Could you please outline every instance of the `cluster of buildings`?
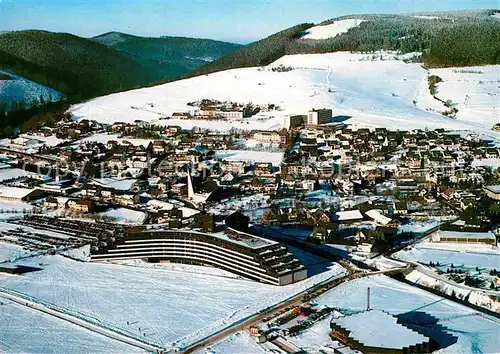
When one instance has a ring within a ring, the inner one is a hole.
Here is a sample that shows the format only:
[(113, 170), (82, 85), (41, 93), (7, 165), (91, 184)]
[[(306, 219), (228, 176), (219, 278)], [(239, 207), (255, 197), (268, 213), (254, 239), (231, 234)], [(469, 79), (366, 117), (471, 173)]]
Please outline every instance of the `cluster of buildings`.
[[(398, 227), (409, 220), (421, 220), (431, 217), (451, 217), (479, 204), (485, 197), (492, 202), (487, 206), (494, 209), (500, 199), (499, 171), (482, 162), (500, 159), (500, 148), (474, 134), (455, 134), (440, 130), (392, 131), (384, 128), (357, 129), (332, 121), (332, 109), (313, 109), (306, 115), (288, 117), (287, 130), (218, 133), (185, 130), (177, 126), (158, 126), (144, 123), (103, 125), (96, 122), (64, 120), (51, 127), (17, 137), (0, 146), (1, 161), (10, 171), (0, 184), (0, 201), (31, 203), (60, 215), (85, 218), (119, 208), (125, 216), (129, 213), (144, 213), (144, 218), (138, 224), (158, 225), (174, 232), (154, 234), (163, 249), (148, 248), (148, 242), (138, 241), (152, 236), (146, 231), (95, 247), (96, 259), (119, 257), (144, 257), (156, 262), (166, 258), (182, 261), (177, 248), (185, 248), (187, 240), (200, 238), (204, 250), (216, 247), (229, 250), (226, 259), (211, 259), (194, 245), (188, 261), (220, 266), (228, 271), (232, 252), (236, 252), (249, 270), (253, 261), (256, 274), (232, 268), (238, 274), (278, 284), (291, 283), (306, 276), (300, 265), (275, 241), (265, 245), (277, 250), (272, 256), (278, 263), (267, 264), (266, 258), (256, 253), (254, 245), (266, 242), (258, 237), (228, 235), (228, 231), (221, 224), (221, 218), (239, 210), (264, 227), (305, 227), (311, 230), (308, 240), (317, 243), (340, 243), (359, 246), (372, 252), (386, 250), (399, 235)], [(240, 119), (246, 106), (204, 100), (197, 103), (203, 116)], [(492, 224), (487, 212), (482, 220), (458, 220), (449, 232), (483, 231)], [(283, 155), (281, 163), (271, 162), (256, 151), (241, 145), (242, 141), (257, 143)], [(244, 199), (260, 193), (269, 203), (244, 210)], [(457, 242), (476, 242), (495, 243), (495, 235), (486, 238), (456, 237)], [(212, 206), (229, 202), (225, 215), (219, 215)], [(143, 253), (126, 253), (128, 243), (136, 243)], [(172, 246), (171, 251), (163, 246), (165, 242)], [(11, 173), (14, 169), (30, 173)]]

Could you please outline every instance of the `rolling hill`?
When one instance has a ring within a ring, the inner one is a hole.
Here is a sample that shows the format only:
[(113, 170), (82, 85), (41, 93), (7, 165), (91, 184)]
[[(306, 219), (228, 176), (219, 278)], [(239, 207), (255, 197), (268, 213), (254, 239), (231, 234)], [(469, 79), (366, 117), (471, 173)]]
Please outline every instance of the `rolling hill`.
[[(332, 108), (335, 120), (361, 127), (383, 127), (403, 130), (412, 129), (439, 128), (474, 131), (500, 141), (500, 134), (490, 130), (498, 119), (500, 89), (500, 65), (466, 68), (424, 69), (421, 64), (406, 62), (407, 56), (381, 52), (377, 55), (345, 52), (287, 55), (268, 65), (227, 70), (141, 89), (101, 97), (71, 107), (70, 112), (77, 119), (93, 119), (104, 123), (144, 121), (164, 125), (177, 125), (187, 128), (197, 127), (227, 131), (233, 128), (246, 130), (261, 129), (277, 130), (283, 126), (285, 117), (297, 114), (305, 114), (312, 108)], [(239, 122), (220, 120), (214, 125), (213, 121), (166, 119), (175, 112), (192, 112), (196, 109), (188, 103), (201, 99), (209, 99), (266, 105), (275, 104), (279, 109), (268, 112), (263, 112)], [(438, 75), (444, 79), (436, 87), (438, 101), (430, 92), (427, 78), (431, 75)], [(442, 115), (448, 108), (443, 104), (448, 101), (459, 110), (455, 118)], [(278, 71), (278, 67), (286, 67), (287, 71)]]
[(147, 83), (155, 79), (153, 73), (143, 68), (140, 64), (118, 52), (93, 41), (68, 34), (29, 30), (25, 31), (10, 32), (0, 35), (0, 68), (12, 71), (18, 75), (52, 88), (65, 94), (75, 100), (93, 97), (134, 87)]
[(316, 26), (306, 23), (292, 27), (244, 47), (223, 57), (197, 69), (184, 77), (189, 77), (237, 68), (268, 65), (284, 55), (328, 53), (339, 51), (374, 52), (381, 50), (398, 51), (402, 53), (418, 52), (422, 55), (420, 59), (429, 67), (443, 67), (500, 64), (500, 23), (499, 10), (478, 10), (474, 11), (445, 12), (393, 15), (355, 15), (338, 17), (322, 22)]
[(64, 33), (57, 33), (35, 30), (8, 32), (0, 34), (0, 68), (18, 76), (51, 88), (64, 94), (73, 102), (146, 85), (158, 81), (169, 80), (184, 74), (241, 46), (240, 45), (201, 39), (169, 37), (163, 38), (150, 38), (136, 37), (119, 33), (110, 33), (96, 37), (92, 40)]
[(92, 38), (93, 40), (118, 51), (155, 73), (157, 80), (162, 80), (169, 79), (181, 76), (195, 69), (242, 47), (242, 45), (237, 44), (206, 39), (179, 37), (140, 37), (118, 32), (111, 32)]

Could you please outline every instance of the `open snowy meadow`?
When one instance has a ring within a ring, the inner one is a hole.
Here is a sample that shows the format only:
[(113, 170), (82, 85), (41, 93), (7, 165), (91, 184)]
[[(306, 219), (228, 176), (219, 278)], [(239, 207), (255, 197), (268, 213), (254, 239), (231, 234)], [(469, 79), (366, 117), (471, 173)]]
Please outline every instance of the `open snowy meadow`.
[[(337, 52), (325, 54), (288, 55), (265, 67), (235, 69), (173, 82), (162, 85), (119, 93), (101, 97), (73, 106), (69, 109), (77, 119), (92, 119), (105, 123), (110, 123), (119, 121), (132, 123), (136, 120), (181, 126), (185, 128), (199, 127), (224, 131), (233, 128), (249, 130), (256, 129), (279, 129), (284, 123), (284, 116), (296, 114), (305, 114), (312, 108), (333, 108), (334, 120), (365, 127), (384, 127), (404, 130), (416, 128), (470, 130), (500, 140), (500, 134), (490, 130), (498, 117), (499, 78), (500, 66), (474, 67), (477, 73), (473, 74), (462, 68), (426, 70), (418, 63), (406, 63), (393, 53), (366, 54)], [(279, 110), (264, 113), (241, 122), (221, 121), (214, 125), (213, 121), (195, 120), (163, 119), (175, 112), (194, 111), (187, 103), (204, 98), (236, 101), (241, 103), (276, 104)], [(442, 112), (448, 109), (442, 102), (432, 97), (428, 85), (428, 78), (430, 74), (442, 75), (443, 81), (437, 85), (437, 97), (445, 101), (450, 100), (458, 110), (456, 119), (443, 116)], [(280, 65), (291, 66), (293, 70), (286, 72), (272, 72), (272, 68)]]
[(116, 329), (165, 348), (180, 348), (262, 309), (280, 302), (313, 284), (341, 274), (346, 270), (337, 265), (333, 265), (321, 273), (311, 277), (302, 282), (282, 287), (271, 286), (245, 280), (190, 272), (129, 266), (123, 265), (79, 262), (59, 256), (44, 256), (24, 260), (21, 264), (45, 268), (41, 271), (27, 273), (21, 276), (6, 276), (0, 278), (0, 287), (25, 294), (45, 304), (54, 305), (70, 314), (82, 317), (107, 328)]

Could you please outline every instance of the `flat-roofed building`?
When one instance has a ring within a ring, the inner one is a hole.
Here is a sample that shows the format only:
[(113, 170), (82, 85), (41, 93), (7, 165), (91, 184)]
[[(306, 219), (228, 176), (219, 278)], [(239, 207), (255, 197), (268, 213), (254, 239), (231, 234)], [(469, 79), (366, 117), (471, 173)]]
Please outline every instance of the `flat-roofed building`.
[(319, 125), (329, 123), (332, 121), (332, 110), (330, 109), (313, 109), (308, 112), (307, 121), (307, 125)]
[(186, 230), (151, 231), (147, 232), (131, 233), (107, 246), (96, 250), (91, 256), (91, 261), (121, 260), (128, 259), (145, 259), (152, 262), (171, 262), (202, 265), (219, 268), (256, 281), (274, 285), (284, 285), (294, 283), (307, 278), (307, 269), (286, 247), (275, 241), (227, 228), (224, 232), (208, 233)]
[(360, 350), (364, 353), (396, 354), (413, 353), (431, 353), (432, 351), (430, 338), (403, 324), (399, 318), (381, 310), (370, 310), (349, 315), (336, 317), (332, 319), (330, 325), (332, 338), (337, 339), (353, 348)]
[(218, 114), (221, 117), (230, 120), (243, 120), (243, 112), (241, 111), (219, 111)]
[(287, 136), (273, 131), (258, 131), (253, 133), (253, 139), (260, 142), (264, 143), (285, 144), (287, 140)]
[(491, 232), (467, 232), (445, 231), (438, 231), (432, 235), (432, 241), (435, 242), (465, 243), (480, 244), (496, 244), (496, 239), (495, 235)]
[(500, 185), (491, 185), (489, 186), (485, 186), (483, 189), (487, 196), (492, 199), (500, 201)]

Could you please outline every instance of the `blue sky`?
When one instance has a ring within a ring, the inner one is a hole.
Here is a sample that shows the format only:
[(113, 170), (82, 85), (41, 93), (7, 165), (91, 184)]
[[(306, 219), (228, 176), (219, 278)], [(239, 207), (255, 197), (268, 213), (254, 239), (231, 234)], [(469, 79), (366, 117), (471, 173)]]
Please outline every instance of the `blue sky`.
[(246, 43), (262, 38), (290, 26), (305, 22), (320, 22), (330, 18), (348, 14), (371, 13), (396, 13), (469, 9), (499, 8), (498, 0), (490, 1), (471, 0), (467, 1), (453, 0), (324, 0), (204, 0), (150, 0), (146, 1), (112, 0), (0, 0), (0, 30), (43, 29), (52, 31), (73, 33), (80, 36), (89, 37), (111, 31), (117, 31), (146, 36), (159, 36), (164, 35), (198, 37)]

